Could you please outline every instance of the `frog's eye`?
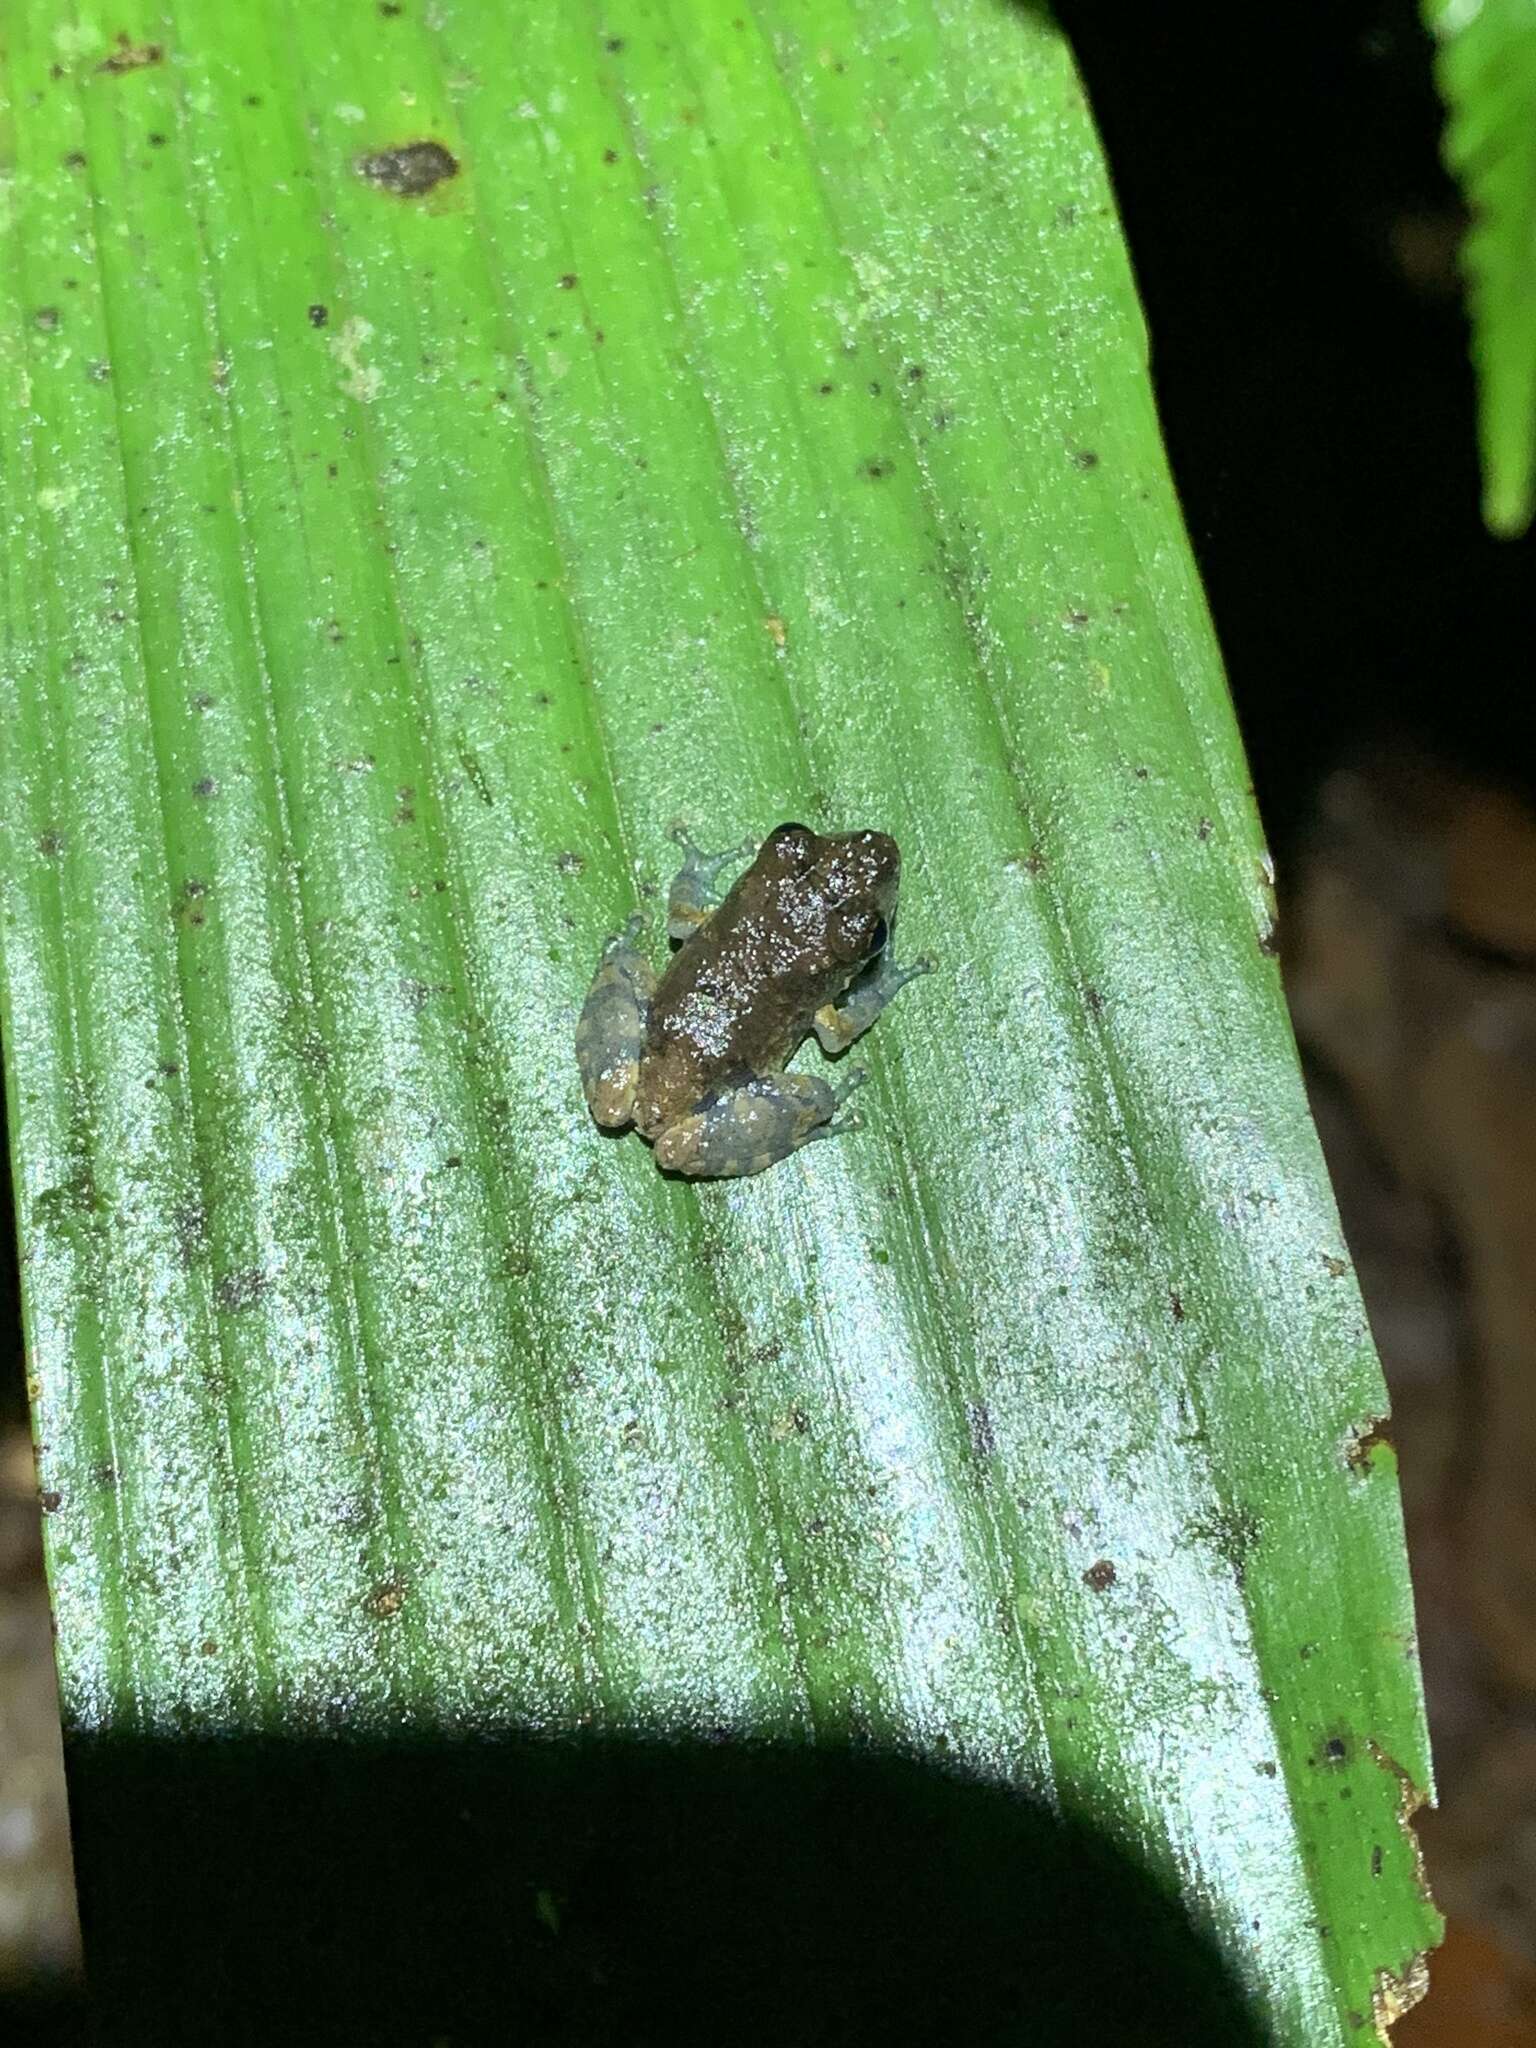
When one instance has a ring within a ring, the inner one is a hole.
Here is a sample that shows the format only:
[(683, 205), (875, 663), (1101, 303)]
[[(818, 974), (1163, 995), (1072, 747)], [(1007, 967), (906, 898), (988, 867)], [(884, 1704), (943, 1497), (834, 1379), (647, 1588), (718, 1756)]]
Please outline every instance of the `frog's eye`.
[(810, 865), (814, 857), (815, 835), (804, 825), (790, 822), (779, 826), (766, 842), (764, 851), (785, 870), (797, 871)]
[(862, 961), (871, 957), (885, 941), (886, 921), (870, 906), (846, 906), (834, 912), (828, 922), (828, 942), (834, 957), (846, 963)]

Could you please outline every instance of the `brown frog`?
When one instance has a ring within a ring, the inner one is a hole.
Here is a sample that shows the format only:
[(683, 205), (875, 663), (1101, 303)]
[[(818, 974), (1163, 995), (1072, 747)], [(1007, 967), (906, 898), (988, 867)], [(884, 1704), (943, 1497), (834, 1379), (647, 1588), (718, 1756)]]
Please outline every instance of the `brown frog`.
[(785, 1072), (785, 1062), (812, 1029), (828, 1057), (845, 1051), (907, 982), (933, 968), (927, 958), (899, 968), (888, 949), (901, 873), (895, 840), (874, 830), (822, 837), (803, 825), (787, 822), (776, 829), (722, 900), (714, 891), (718, 874), (751, 850), (749, 845), (705, 855), (675, 829), (686, 858), (668, 893), (668, 935), (681, 945), (659, 980), (636, 943), (643, 921), (638, 914), (607, 945), (579, 1019), (575, 1048), (586, 1100), (597, 1123), (612, 1128), (633, 1124), (652, 1145), (658, 1166), (692, 1177), (732, 1177), (759, 1172), (807, 1143), (858, 1127), (858, 1118), (835, 1114), (866, 1075), (857, 1070), (839, 1090), (818, 1076)]

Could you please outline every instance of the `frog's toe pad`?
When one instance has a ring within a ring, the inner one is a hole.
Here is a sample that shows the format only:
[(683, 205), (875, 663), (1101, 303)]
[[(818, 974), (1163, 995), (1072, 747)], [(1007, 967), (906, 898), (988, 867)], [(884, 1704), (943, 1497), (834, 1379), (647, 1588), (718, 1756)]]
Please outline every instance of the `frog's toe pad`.
[(621, 1128), (633, 1120), (639, 1065), (636, 1059), (622, 1059), (613, 1063), (586, 1081), (585, 1092), (591, 1114), (598, 1125), (605, 1128)]

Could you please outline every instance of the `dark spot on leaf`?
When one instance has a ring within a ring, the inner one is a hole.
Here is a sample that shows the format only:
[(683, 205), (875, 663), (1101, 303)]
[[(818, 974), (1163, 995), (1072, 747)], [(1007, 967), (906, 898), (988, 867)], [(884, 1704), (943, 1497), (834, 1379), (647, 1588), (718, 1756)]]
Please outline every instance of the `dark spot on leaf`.
[(207, 1213), (200, 1203), (189, 1203), (180, 1206), (174, 1211), (172, 1221), (177, 1243), (178, 1255), (183, 1265), (189, 1267), (199, 1258), (207, 1247)]
[(604, 149), (602, 160), (605, 164), (611, 165), (619, 162), (619, 152), (609, 147)]
[(1185, 1310), (1178, 1292), (1170, 1290), (1169, 1298), (1175, 1322), (1182, 1322), (1185, 1318)]
[(573, 290), (578, 284), (577, 274), (568, 272), (561, 275), (558, 281), (558, 287), (563, 290)]
[(625, 42), (623, 38), (614, 36), (605, 40), (604, 47), (606, 52), (610, 54), (619, 54), (625, 47)]
[(451, 983), (427, 983), (414, 978), (402, 977), (399, 982), (399, 988), (408, 1008), (417, 1013), (423, 1011), (434, 995), (451, 993)]
[(63, 1494), (53, 1489), (42, 1493), (40, 1498), (43, 1514), (50, 1515), (57, 1513), (63, 1505)]
[(67, 843), (66, 834), (56, 829), (48, 829), (39, 834), (36, 843), (38, 853), (47, 858), (55, 857), (62, 853)]
[(1337, 1736), (1329, 1737), (1324, 1746), (1324, 1755), (1331, 1764), (1345, 1761), (1348, 1755), (1348, 1745), (1344, 1739)]
[(1381, 1415), (1355, 1427), (1346, 1454), (1346, 1461), (1350, 1468), (1360, 1473), (1368, 1470), (1375, 1450), (1379, 1447), (1396, 1448), (1388, 1417)]
[(163, 59), (163, 46), (157, 43), (134, 44), (126, 31), (120, 31), (113, 49), (97, 68), (99, 72), (111, 75), (120, 75), (159, 64)]
[(61, 160), (63, 167), (67, 169), (76, 170), (84, 168), (88, 161), (84, 152), (76, 150), (67, 153)]
[(1084, 610), (1073, 607), (1062, 614), (1062, 623), (1065, 627), (1075, 630), (1080, 629), (1090, 623), (1090, 614)]
[(215, 777), (205, 775), (192, 785), (192, 793), (196, 798), (207, 799), (214, 797), (218, 792), (219, 785)]
[(165, 147), (167, 139), (163, 133), (151, 132), (146, 139), (150, 147)]
[(818, 386), (818, 391), (819, 395), (830, 395), (835, 391), (835, 386), (830, 382), (824, 382)]
[(1211, 836), (1213, 829), (1212, 821), (1208, 818), (1203, 817), (1197, 822), (1196, 833), (1197, 839), (1203, 842), (1208, 841)]
[(391, 1618), (400, 1611), (406, 1596), (406, 1586), (403, 1579), (395, 1578), (377, 1585), (368, 1597), (367, 1604), (369, 1612), (379, 1619)]
[(555, 866), (561, 874), (578, 874), (584, 871), (585, 863), (584, 859), (578, 852), (563, 851), (556, 857)]
[(1189, 1533), (1194, 1539), (1208, 1541), (1231, 1567), (1238, 1586), (1242, 1586), (1245, 1580), (1248, 1559), (1260, 1536), (1260, 1523), (1254, 1511), (1240, 1506), (1219, 1508), (1189, 1525)]
[(378, 9), (379, 14), (385, 18), (396, 18), (403, 14), (404, 10), (398, 0), (379, 0)]
[(364, 180), (398, 196), (413, 197), (427, 193), (440, 183), (457, 175), (460, 169), (459, 162), (444, 145), (434, 140), (421, 140), (380, 150), (359, 158), (355, 167)]
[(34, 324), (39, 330), (47, 332), (56, 330), (59, 325), (60, 317), (58, 308), (53, 306), (44, 306), (36, 310), (33, 316)]
[(966, 1410), (972, 1454), (979, 1459), (990, 1457), (996, 1453), (995, 1433), (988, 1405), (982, 1402), (967, 1402)]
[(1371, 1852), (1370, 1865), (1371, 1877), (1376, 1878), (1381, 1877), (1383, 1866), (1383, 1852), (1380, 1845), (1374, 1845)]
[(924, 367), (920, 364), (913, 363), (907, 370), (906, 374), (908, 382), (916, 382), (921, 381), (925, 374)]
[(1075, 451), (1072, 458), (1074, 465), (1082, 470), (1090, 470), (1097, 467), (1100, 459), (1096, 451), (1086, 448)]
[(270, 1283), (265, 1273), (259, 1267), (230, 1271), (219, 1280), (214, 1290), (216, 1303), (222, 1309), (229, 1312), (239, 1312), (254, 1306), (267, 1290)]
[(1094, 1593), (1102, 1593), (1115, 1585), (1117, 1578), (1116, 1568), (1111, 1560), (1101, 1559), (1088, 1568), (1082, 1575), (1084, 1584)]
[(329, 310), (327, 306), (321, 303), (313, 303), (308, 308), (308, 320), (313, 327), (320, 328), (325, 326), (329, 318)]
[(865, 460), (860, 466), (860, 473), (872, 480), (882, 480), (894, 472), (894, 462), (884, 457), (872, 457)]
[(1104, 1004), (1104, 998), (1096, 988), (1090, 987), (1085, 992), (1085, 1000), (1090, 1011), (1096, 1014), (1102, 1011)]
[(118, 1474), (115, 1464), (109, 1461), (103, 1461), (93, 1467), (92, 1474), (93, 1481), (104, 1490), (112, 1490), (117, 1486)]
[(1338, 1278), (1344, 1276), (1349, 1271), (1347, 1261), (1326, 1253), (1322, 1255), (1324, 1266), (1330, 1277)]

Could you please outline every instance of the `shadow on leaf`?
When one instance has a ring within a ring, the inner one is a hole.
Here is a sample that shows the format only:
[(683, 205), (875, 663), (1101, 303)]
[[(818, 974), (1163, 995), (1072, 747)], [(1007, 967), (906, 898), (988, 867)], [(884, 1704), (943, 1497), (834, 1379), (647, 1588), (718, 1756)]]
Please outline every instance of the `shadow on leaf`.
[(1256, 2043), (1239, 1994), (1175, 1904), (1105, 1840), (1018, 1797), (915, 1762), (856, 1751), (653, 1740), (342, 1741), (163, 1741), (95, 1737), (71, 1745), (76, 1844), (97, 2037), (110, 2042), (632, 2043), (705, 2037), (742, 2043), (1114, 2042), (1124, 2048)]

